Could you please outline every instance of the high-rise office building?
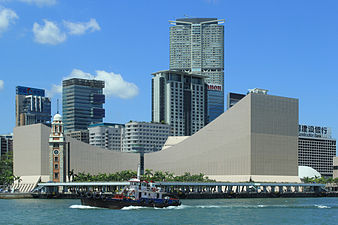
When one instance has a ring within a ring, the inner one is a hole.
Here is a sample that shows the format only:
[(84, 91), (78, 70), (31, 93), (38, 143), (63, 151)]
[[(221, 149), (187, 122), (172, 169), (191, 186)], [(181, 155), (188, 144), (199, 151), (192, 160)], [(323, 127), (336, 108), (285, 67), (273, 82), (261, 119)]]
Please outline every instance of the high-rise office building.
[(62, 102), (63, 116), (63, 120), (65, 132), (68, 132), (82, 130), (86, 130), (90, 124), (102, 122), (105, 115), (105, 111), (103, 105), (105, 102), (105, 96), (103, 95), (104, 81), (96, 80), (91, 80), (75, 78), (63, 80)]
[(319, 172), (322, 176), (329, 177), (333, 177), (333, 159), (336, 155), (336, 141), (331, 135), (331, 129), (327, 127), (314, 126), (310, 125), (299, 125), (298, 151), (298, 165), (303, 166), (307, 166), (311, 167)]
[(75, 131), (69, 131), (65, 134), (70, 137), (89, 144), (89, 131), (87, 130), (79, 130)]
[(30, 125), (32, 124), (41, 123), (45, 124), (50, 125), (51, 119), (51, 101), (49, 97), (45, 97), (45, 90), (41, 89), (32, 88), (28, 87), (18, 86), (16, 88), (16, 126)]
[(97, 123), (99, 124), (95, 124), (89, 125), (89, 144), (103, 148), (116, 151), (121, 151), (122, 149), (122, 135), (124, 127), (124, 125), (122, 124), (106, 123)]
[[(174, 21), (169, 21), (173, 26), (170, 27), (170, 70), (179, 70), (187, 72), (206, 76), (206, 81), (212, 89), (208, 89), (207, 121), (205, 122), (209, 123), (224, 112), (224, 32), (223, 19), (219, 20), (216, 18), (185, 18)], [(212, 88), (216, 86), (219, 88)]]
[(10, 134), (6, 135), (0, 135), (0, 160), (9, 153), (13, 152), (13, 134)]
[(153, 152), (161, 150), (171, 132), (170, 131), (170, 126), (167, 124), (143, 122), (131, 121), (125, 124), (125, 128), (123, 134), (123, 139), (122, 152), (133, 152), (138, 151), (149, 152)]
[(227, 109), (231, 108), (233, 106), (239, 101), (247, 95), (242, 94), (229, 92), (227, 96)]
[(174, 136), (189, 136), (195, 133), (205, 125), (206, 121), (206, 107), (207, 103), (206, 96), (206, 86), (203, 75), (199, 75), (178, 71), (165, 70), (153, 73), (154, 77), (152, 79), (152, 121), (157, 122), (163, 122), (170, 125)]

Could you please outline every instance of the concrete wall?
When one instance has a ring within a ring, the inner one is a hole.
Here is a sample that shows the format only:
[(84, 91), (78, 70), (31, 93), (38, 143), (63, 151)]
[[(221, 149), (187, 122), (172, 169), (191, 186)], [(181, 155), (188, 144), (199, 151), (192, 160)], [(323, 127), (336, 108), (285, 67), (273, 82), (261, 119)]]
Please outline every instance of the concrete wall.
[(251, 106), (251, 139), (252, 143), (251, 154), (251, 173), (254, 175), (281, 175), (298, 176), (298, 99), (294, 99), (269, 95), (257, 94), (251, 94), (247, 97), (251, 98), (252, 103)]
[[(14, 130), (14, 174), (17, 176), (49, 176), (49, 154), (48, 140), (50, 132), (50, 128), (41, 124), (36, 124), (27, 126), (17, 127)], [(66, 137), (66, 142), (70, 142), (70, 169), (74, 169), (74, 173), (83, 172), (94, 174), (115, 172), (130, 169), (137, 170), (137, 165), (139, 158), (139, 154), (129, 153), (123, 153), (107, 150), (90, 145), (69, 137)], [(68, 157), (68, 148), (65, 153)], [(67, 161), (63, 164), (68, 165)]]
[(74, 173), (83, 172), (94, 174), (103, 173), (112, 173), (117, 172), (123, 170), (127, 170), (131, 169), (136, 171), (139, 161), (139, 154), (132, 153), (128, 153), (116, 152), (89, 145), (78, 140), (67, 137), (65, 141), (70, 142), (70, 168), (74, 169)]
[(183, 174), (184, 172), (199, 173), (201, 172), (210, 175), (250, 175), (250, 98), (244, 98), (243, 100), (222, 115), (193, 135), (173, 147), (157, 152), (145, 155), (145, 160), (147, 168), (158, 170), (167, 170), (179, 174)]
[(50, 130), (50, 128), (44, 125), (38, 124), (16, 127), (15, 126), (13, 133), (13, 154), (14, 174), (17, 176), (21, 176), (25, 175), (30, 176), (39, 175), (49, 175), (48, 145), (48, 141)]

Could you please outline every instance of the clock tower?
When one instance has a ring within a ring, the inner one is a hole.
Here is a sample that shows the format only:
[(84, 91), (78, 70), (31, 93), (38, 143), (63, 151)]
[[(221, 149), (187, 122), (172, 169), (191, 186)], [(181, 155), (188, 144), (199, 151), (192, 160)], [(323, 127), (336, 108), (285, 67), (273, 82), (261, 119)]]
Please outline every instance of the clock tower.
[(61, 115), (57, 113), (54, 117), (53, 119), (50, 136), (49, 137), (49, 153), (50, 177), (50, 181), (55, 182), (65, 182), (66, 180), (66, 175), (65, 170), (66, 172), (65, 158), (66, 154), (65, 153), (65, 140), (63, 132), (63, 128), (62, 117)]

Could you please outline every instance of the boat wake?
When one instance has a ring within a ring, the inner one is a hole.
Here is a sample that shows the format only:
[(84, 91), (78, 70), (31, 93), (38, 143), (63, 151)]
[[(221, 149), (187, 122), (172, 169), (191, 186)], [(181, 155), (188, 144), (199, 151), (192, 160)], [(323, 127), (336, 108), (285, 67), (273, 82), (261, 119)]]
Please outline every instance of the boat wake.
[(124, 207), (120, 210), (134, 210), (147, 209), (164, 210), (181, 209), (187, 208), (192, 206), (183, 205), (179, 205), (181, 206), (170, 206), (163, 208), (150, 207), (134, 206), (130, 206)]
[[(179, 206), (171, 206), (163, 208), (157, 208), (138, 206), (130, 206), (124, 207), (120, 210), (136, 210), (145, 209), (166, 210), (179, 210), (191, 208), (211, 209), (212, 208), (289, 208), (313, 208), (328, 209), (333, 207), (322, 205), (301, 205), (297, 206), (283, 205), (236, 205), (238, 206), (232, 205), (185, 205), (181, 205)], [(77, 209), (100, 209), (102, 208), (88, 206), (80, 205), (72, 205), (68, 208)]]
[(194, 205), (196, 206), (190, 205), (181, 205), (177, 207), (176, 206), (172, 206), (162, 209), (181, 209), (194, 208), (209, 209), (216, 208), (214, 209), (223, 208), (313, 208), (328, 209), (333, 207), (322, 205)]
[(72, 205), (68, 208), (77, 209), (99, 209), (101, 208), (96, 207), (81, 205)]
[(133, 210), (146, 209), (150, 207), (136, 206), (126, 206), (128, 207), (124, 207), (120, 210)]
[(327, 208), (331, 208), (331, 207), (323, 205), (314, 205), (317, 207), (323, 209)]
[(169, 210), (177, 210), (189, 208), (192, 206), (184, 205), (180, 205), (178, 206), (171, 206), (163, 208), (156, 208), (154, 209)]

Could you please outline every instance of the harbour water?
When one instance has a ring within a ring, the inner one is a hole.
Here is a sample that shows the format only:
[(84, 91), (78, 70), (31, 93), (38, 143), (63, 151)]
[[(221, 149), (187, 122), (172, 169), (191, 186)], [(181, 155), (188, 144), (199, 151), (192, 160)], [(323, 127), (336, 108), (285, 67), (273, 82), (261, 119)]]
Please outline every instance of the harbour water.
[(26, 199), (8, 200), (0, 200), (0, 224), (338, 224), (338, 198), (275, 198), (271, 199), (217, 199), (195, 200), (182, 200), (182, 205), (178, 207), (171, 207), (163, 209), (136, 207), (129, 207), (118, 210), (102, 209), (82, 206), (79, 200)]

